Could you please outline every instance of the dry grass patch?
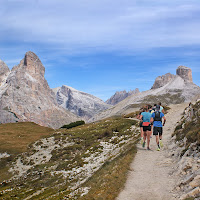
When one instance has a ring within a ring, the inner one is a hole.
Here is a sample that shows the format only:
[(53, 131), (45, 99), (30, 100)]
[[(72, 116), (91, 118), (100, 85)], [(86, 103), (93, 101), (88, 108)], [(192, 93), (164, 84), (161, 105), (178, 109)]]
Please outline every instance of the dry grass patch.
[(0, 153), (6, 152), (10, 154), (16, 154), (21, 153), (27, 151), (27, 149), (28, 145), (37, 140), (45, 136), (47, 136), (53, 133), (54, 131), (53, 129), (45, 127), (43, 127), (31, 122), (21, 122), (19, 123), (15, 123), (1, 124), (0, 127)]

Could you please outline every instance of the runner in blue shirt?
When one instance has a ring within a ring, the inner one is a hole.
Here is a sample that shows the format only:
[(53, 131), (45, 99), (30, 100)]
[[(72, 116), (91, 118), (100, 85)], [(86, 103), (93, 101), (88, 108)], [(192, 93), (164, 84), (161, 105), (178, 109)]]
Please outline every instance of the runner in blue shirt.
[[(157, 150), (160, 151), (160, 145), (161, 147), (163, 146), (162, 139), (163, 128), (161, 128), (165, 125), (166, 119), (163, 113), (159, 111), (161, 106), (157, 105), (154, 113), (153, 113), (151, 117), (151, 121), (149, 122), (153, 123), (153, 135), (157, 136), (156, 137), (156, 142), (158, 146)], [(164, 120), (162, 125), (162, 119)]]

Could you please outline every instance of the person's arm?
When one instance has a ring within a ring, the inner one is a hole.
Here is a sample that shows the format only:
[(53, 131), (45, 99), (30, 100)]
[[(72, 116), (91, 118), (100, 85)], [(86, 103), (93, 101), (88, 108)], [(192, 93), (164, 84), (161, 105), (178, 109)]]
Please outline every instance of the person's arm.
[(166, 119), (167, 118), (163, 117), (164, 122), (163, 120), (163, 127), (165, 125)]
[(153, 117), (151, 117), (150, 122), (152, 125), (154, 121)]
[(155, 113), (152, 113), (150, 121), (151, 124), (153, 124), (155, 115)]
[(142, 121), (143, 116), (141, 115), (140, 114), (139, 120)]

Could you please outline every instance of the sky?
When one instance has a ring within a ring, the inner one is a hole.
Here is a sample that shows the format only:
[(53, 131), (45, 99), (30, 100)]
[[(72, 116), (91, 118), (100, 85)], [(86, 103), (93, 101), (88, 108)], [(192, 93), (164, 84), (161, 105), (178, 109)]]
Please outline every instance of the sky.
[(79, 90), (92, 94), (104, 100), (108, 99), (117, 91), (125, 90), (128, 91), (137, 88), (141, 91), (149, 90), (153, 84), (156, 77), (163, 75), (169, 72), (175, 74), (178, 66), (183, 65), (191, 68), (193, 73), (193, 79), (194, 83), (200, 86), (200, 0), (194, 0), (96, 0), (0, 0), (0, 58), (11, 68), (19, 63), (27, 51), (32, 51), (37, 54), (46, 69), (45, 76), (51, 88), (59, 87), (63, 85), (67, 85)]

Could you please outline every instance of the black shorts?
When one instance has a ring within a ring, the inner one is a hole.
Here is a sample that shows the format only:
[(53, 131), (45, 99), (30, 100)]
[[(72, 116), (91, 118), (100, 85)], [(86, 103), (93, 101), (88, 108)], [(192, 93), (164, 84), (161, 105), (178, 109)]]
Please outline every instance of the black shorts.
[(163, 129), (162, 127), (154, 127), (153, 130), (153, 135), (159, 135), (157, 134), (162, 135)]
[(140, 127), (144, 127), (142, 126), (143, 122), (140, 122), (139, 126), (140, 124)]
[(151, 125), (147, 126), (143, 126), (143, 130), (144, 132), (147, 131), (151, 131)]

